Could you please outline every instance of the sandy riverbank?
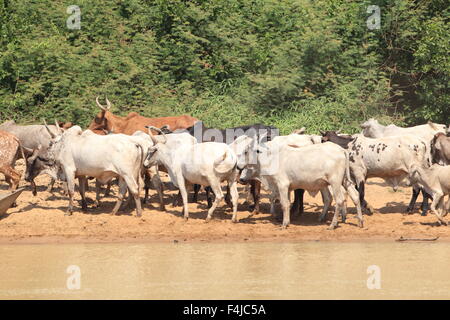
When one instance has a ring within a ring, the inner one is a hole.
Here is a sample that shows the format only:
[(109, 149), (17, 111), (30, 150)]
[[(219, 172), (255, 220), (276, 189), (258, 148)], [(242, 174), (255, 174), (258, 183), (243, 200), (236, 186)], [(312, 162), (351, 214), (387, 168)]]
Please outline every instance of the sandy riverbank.
[[(7, 214), (0, 217), (0, 243), (11, 243), (122, 242), (171, 241), (301, 241), (309, 240), (330, 241), (393, 241), (401, 236), (411, 238), (428, 238), (439, 237), (439, 241), (450, 241), (450, 227), (438, 226), (436, 217), (432, 214), (422, 217), (417, 211), (411, 215), (403, 214), (409, 201), (411, 193), (410, 188), (401, 188), (395, 193), (379, 179), (371, 179), (366, 188), (366, 198), (376, 211), (373, 216), (364, 216), (366, 225), (362, 229), (357, 227), (354, 207), (349, 198), (349, 214), (346, 224), (340, 223), (336, 230), (327, 230), (332, 214), (330, 211), (326, 224), (317, 221), (322, 205), (320, 194), (315, 197), (305, 195), (305, 214), (293, 218), (288, 229), (283, 231), (280, 227), (280, 222), (269, 214), (269, 204), (267, 196), (263, 193), (261, 214), (252, 215), (247, 209), (243, 188), (240, 188), (241, 197), (238, 212), (239, 223), (231, 223), (231, 211), (223, 203), (216, 211), (210, 223), (205, 223), (207, 208), (203, 191), (198, 204), (190, 203), (190, 219), (186, 223), (181, 216), (181, 207), (172, 207), (172, 198), (176, 191), (165, 190), (167, 212), (160, 212), (155, 191), (151, 190), (151, 203), (144, 206), (143, 217), (137, 218), (134, 211), (128, 210), (114, 217), (109, 214), (114, 204), (117, 187), (113, 187), (113, 195), (102, 200), (100, 208), (93, 208), (90, 200), (88, 213), (82, 212), (78, 200), (76, 203), (76, 212), (71, 216), (64, 216), (68, 203), (67, 197), (62, 195), (58, 185), (53, 195), (45, 191), (49, 178), (43, 175), (37, 179), (38, 195), (34, 198), (28, 186), (18, 200), (18, 206), (9, 210)], [(89, 198), (94, 199), (94, 184), (91, 180), (91, 191), (87, 193)], [(0, 192), (5, 192), (8, 186), (3, 182), (0, 186)], [(76, 200), (81, 199), (77, 193)]]

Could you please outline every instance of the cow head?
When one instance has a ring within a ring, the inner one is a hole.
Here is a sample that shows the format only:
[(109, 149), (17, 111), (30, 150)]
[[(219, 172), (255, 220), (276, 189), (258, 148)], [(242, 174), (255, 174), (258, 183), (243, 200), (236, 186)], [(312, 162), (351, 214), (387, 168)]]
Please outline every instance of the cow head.
[(239, 182), (242, 184), (246, 184), (252, 180), (254, 180), (258, 178), (259, 174), (258, 165), (247, 165), (241, 172), (239, 179)]
[(432, 140), (430, 145), (431, 147), (431, 154), (432, 160), (431, 158), (431, 163), (439, 163), (442, 161), (441, 156), (441, 151), (442, 153), (441, 146), (439, 143), (437, 143), (439, 139), (445, 139), (446, 137), (445, 133), (439, 132), (436, 134), (435, 134)]
[(373, 138), (377, 138), (381, 137), (385, 127), (378, 122), (378, 120), (372, 118), (361, 124), (361, 127), (363, 130), (362, 134), (367, 137)]
[(112, 124), (111, 119), (112, 113), (110, 112), (111, 106), (111, 105), (110, 101), (106, 98), (106, 106), (101, 105), (99, 102), (99, 97), (96, 97), (96, 102), (98, 106), (101, 110), (95, 117), (93, 121), (89, 125), (88, 129), (99, 135), (104, 135), (106, 131), (107, 132), (112, 132), (113, 130), (113, 122)]
[(338, 137), (338, 132), (340, 131), (324, 131), (326, 132), (321, 131), (320, 132), (322, 136), (321, 142), (323, 143), (332, 140), (334, 138)]
[(55, 162), (48, 149), (44, 148), (39, 144), (39, 147), (33, 151), (32, 155), (26, 159), (27, 163), (25, 175), (25, 180), (32, 183), (36, 177), (40, 175), (45, 173), (49, 175), (56, 180), (57, 176), (57, 170)]
[(243, 170), (247, 165), (256, 163), (256, 157), (257, 141), (256, 139), (246, 135), (242, 135), (239, 137), (230, 144), (230, 146), (235, 153), (237, 157), (237, 166), (238, 170)]
[(444, 136), (447, 132), (447, 126), (445, 125), (434, 123), (430, 121), (427, 122), (427, 123), (431, 128), (433, 130), (436, 132), (439, 132), (444, 134)]
[[(152, 126), (145, 126), (148, 130), (148, 134), (150, 137), (154, 145), (153, 146), (149, 148), (148, 152), (144, 160), (144, 167), (148, 168), (149, 167), (154, 165), (158, 163), (159, 159), (159, 153), (161, 152), (165, 152), (167, 148), (166, 145), (167, 139), (164, 132), (160, 129)], [(156, 131), (161, 134), (163, 138), (162, 139), (161, 141), (157, 140), (153, 134), (152, 135), (152, 130)]]
[(307, 128), (303, 127), (299, 129), (295, 129), (292, 133), (293, 134), (304, 134), (306, 130), (306, 129)]

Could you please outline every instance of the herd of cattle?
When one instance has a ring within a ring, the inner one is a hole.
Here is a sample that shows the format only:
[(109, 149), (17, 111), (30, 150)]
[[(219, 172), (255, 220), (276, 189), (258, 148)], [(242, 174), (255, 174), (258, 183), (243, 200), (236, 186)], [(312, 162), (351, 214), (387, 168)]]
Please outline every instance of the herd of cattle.
[[(365, 180), (378, 176), (395, 189), (402, 183), (413, 187), (413, 193), (407, 212), (412, 213), (419, 193), (423, 194), (422, 215), (428, 212), (428, 199), (432, 199), (431, 210), (437, 217), (440, 224), (446, 224), (444, 218), (449, 208), (450, 200), (445, 203), (444, 197), (450, 194), (450, 129), (445, 125), (431, 123), (405, 128), (394, 125), (383, 126), (372, 118), (361, 125), (361, 134), (349, 135), (333, 131), (323, 132), (319, 135), (308, 135), (303, 128), (285, 136), (278, 135), (278, 128), (259, 124), (237, 127), (223, 130), (208, 128), (198, 119), (186, 115), (173, 117), (147, 118), (133, 112), (123, 118), (110, 112), (111, 104), (107, 98), (105, 107), (96, 98), (96, 102), (100, 110), (85, 132), (77, 125), (55, 121), (55, 125), (19, 125), (10, 120), (0, 125), (0, 169), (12, 191), (18, 187), (21, 176), (14, 168), (17, 158), (24, 158), (26, 163), (25, 180), (30, 182), (36, 196), (34, 178), (41, 174), (48, 174), (52, 179), (47, 191), (52, 191), (55, 180), (63, 181), (69, 198), (68, 214), (72, 214), (75, 182), (77, 178), (83, 211), (88, 210), (85, 194), (89, 179), (96, 178), (96, 205), (99, 206), (103, 185), (107, 185), (106, 194), (115, 178), (120, 190), (112, 213), (117, 214), (128, 192), (127, 205), (134, 199), (138, 217), (143, 212), (140, 196), (141, 185), (145, 190), (144, 204), (148, 201), (150, 186), (157, 191), (161, 210), (165, 210), (163, 187), (159, 172), (167, 172), (172, 183), (179, 191), (174, 203), (182, 200), (184, 216), (188, 220), (188, 187), (193, 186), (195, 203), (201, 187), (205, 190), (209, 208), (206, 219), (210, 220), (215, 209), (223, 199), (233, 209), (232, 221), (237, 221), (238, 183), (247, 185), (254, 202), (252, 209), (258, 213), (261, 186), (269, 192), (272, 215), (275, 210), (275, 203), (279, 200), (283, 214), (282, 227), (289, 226), (291, 213), (303, 213), (303, 196), (305, 190), (312, 194), (321, 193), (324, 205), (319, 220), (323, 221), (334, 198), (335, 210), (330, 229), (337, 226), (339, 217), (346, 218), (346, 200), (348, 195), (356, 207), (359, 227), (363, 227), (363, 210), (372, 213), (370, 205), (365, 200)], [(222, 182), (226, 182), (226, 196), (222, 190)], [(290, 192), (294, 190), (294, 199), (291, 205)]]

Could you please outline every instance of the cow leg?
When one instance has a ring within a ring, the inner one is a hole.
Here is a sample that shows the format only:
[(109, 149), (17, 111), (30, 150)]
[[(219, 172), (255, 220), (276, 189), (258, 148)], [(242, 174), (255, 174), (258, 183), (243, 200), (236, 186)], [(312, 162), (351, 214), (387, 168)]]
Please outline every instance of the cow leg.
[(35, 182), (33, 178), (30, 183), (32, 188), (32, 192), (33, 196), (36, 196), (37, 194), (37, 187)]
[(421, 214), (422, 216), (426, 216), (429, 209), (429, 205), (428, 200), (429, 198), (432, 202), (433, 201), (433, 197), (426, 192), (423, 188), (421, 188), (423, 199), (423, 201), (421, 207), (422, 212)]
[(230, 194), (230, 188), (228, 184), (227, 183), (226, 190), (225, 201), (228, 206), (232, 209), (233, 207), (233, 205), (231, 201)]
[(102, 190), (101, 185), (101, 184), (96, 178), (95, 184), (96, 196), (95, 203), (95, 207), (100, 207), (100, 200), (101, 196), (100, 198), (101, 188)]
[(85, 196), (86, 188), (86, 184), (87, 180), (86, 177), (80, 177), (78, 178), (79, 184), (79, 190), (81, 197), (82, 211), (86, 212), (87, 210), (87, 202)]
[(5, 179), (9, 186), (9, 190), (12, 191), (16, 190), (19, 184), (20, 180), (20, 174), (10, 166), (2, 166), (4, 167), (0, 168), (0, 172), (4, 174), (5, 175)]
[(201, 188), (201, 185), (197, 184), (194, 184), (193, 187), (193, 193), (194, 191), (192, 201), (193, 203), (197, 203), (198, 201), (198, 194)]
[(132, 176), (130, 175), (124, 175), (123, 178), (127, 187), (124, 192), (128, 191), (127, 207), (131, 207), (131, 200), (132, 196), (134, 198), (134, 202), (136, 205), (136, 216), (138, 217), (142, 216), (142, 210), (141, 199), (139, 195), (140, 194), (139, 179), (139, 173), (136, 174)]
[(341, 212), (342, 219), (342, 223), (344, 223), (346, 222), (347, 208), (347, 193), (345, 188), (343, 187), (345, 186), (341, 186), (342, 193), (344, 198), (343, 206)]
[(341, 184), (337, 184), (339, 185), (331, 185), (332, 192), (333, 194), (332, 195), (334, 199), (336, 204), (335, 211), (332, 222), (331, 223), (329, 227), (330, 230), (335, 229), (338, 225), (338, 221), (339, 213), (344, 207), (344, 201), (345, 201), (343, 193), (342, 194)]
[(416, 187), (412, 187), (412, 196), (409, 204), (406, 210), (407, 213), (410, 214), (414, 211), (415, 204), (417, 200), (418, 196), (420, 192), (420, 188)]
[(328, 188), (329, 187), (327, 187), (320, 190), (323, 202), (323, 209), (319, 217), (319, 222), (324, 222), (325, 220), (326, 214), (327, 214), (332, 202), (332, 196)]
[(254, 213), (256, 214), (259, 213), (259, 204), (260, 198), (261, 182), (256, 180), (252, 180), (251, 182), (250, 180), (250, 190), (254, 201), (253, 212)]
[(448, 213), (450, 210), (450, 196), (446, 203), (445, 208), (443, 215), (444, 218)]
[(211, 207), (213, 203), (212, 197), (211, 195), (212, 191), (211, 187), (207, 186), (206, 188), (205, 186), (205, 190), (207, 199), (208, 208), (212, 208)]
[(358, 191), (356, 189), (350, 182), (347, 182), (346, 188), (347, 192), (355, 206), (357, 211), (358, 225), (358, 226), (362, 228), (363, 226), (363, 218), (361, 206), (360, 204)]
[(69, 198), (69, 205), (67, 211), (65, 215), (72, 215), (73, 211), (73, 199), (74, 195), (75, 185), (74, 178), (75, 180), (74, 174), (68, 174), (66, 171), (67, 187), (67, 191)]
[(440, 207), (438, 206), (442, 203), (443, 206), (443, 196), (445, 196), (441, 193), (435, 193), (433, 197), (433, 201), (431, 205), (431, 210), (436, 216), (438, 218), (439, 224), (443, 225), (447, 225), (447, 224), (441, 215), (436, 209), (436, 207)]
[(295, 190), (294, 191), (294, 201), (291, 207), (291, 215), (295, 214), (300, 215), (304, 213), (304, 189), (297, 189)]
[[(163, 185), (158, 172), (156, 169), (151, 175), (151, 183), (156, 190), (157, 191), (160, 205), (160, 211), (164, 211), (166, 210), (164, 202), (163, 191)], [(145, 192), (146, 193), (145, 197), (149, 196), (148, 195), (148, 189), (146, 189)], [(147, 171), (149, 175), (151, 173)]]
[(282, 228), (284, 229), (288, 227), (290, 223), (290, 207), (289, 194), (289, 190), (288, 186), (279, 186), (278, 189), (280, 203), (283, 211), (283, 217)]
[(239, 196), (237, 188), (237, 184), (236, 179), (234, 179), (231, 181), (230, 190), (231, 199), (233, 206), (233, 211), (232, 222), (237, 222), (237, 208)]
[(368, 215), (372, 215), (373, 214), (373, 210), (370, 205), (369, 205), (365, 199), (365, 182), (363, 181), (362, 180), (359, 184), (357, 189), (359, 193), (360, 203), (362, 208), (366, 209)]
[(121, 176), (119, 179), (119, 191), (118, 198), (111, 214), (114, 215), (116, 215), (122, 204), (123, 200), (128, 188), (127, 189), (127, 185), (125, 181)]
[(183, 202), (183, 206), (184, 220), (187, 221), (189, 217), (188, 197), (185, 181), (183, 177), (180, 177), (177, 182), (180, 192)]
[(54, 183), (55, 185), (55, 179), (53, 178), (51, 178), (50, 183), (49, 183), (47, 188), (46, 191), (46, 192), (51, 193), (53, 193)]
[[(1, 168), (0, 167), (0, 172), (4, 174), (7, 182), (9, 186), (9, 190), (14, 192), (17, 188), (19, 184), (20, 180), (20, 174), (10, 166), (5, 166)], [(15, 201), (12, 205), (12, 207), (16, 207), (17, 205)]]
[(205, 221), (207, 222), (211, 220), (212, 216), (212, 214), (222, 199), (224, 198), (220, 184), (218, 181), (210, 181), (212, 191), (213, 191), (215, 195), (215, 199), (208, 211), (208, 213), (207, 217)]
[(107, 182), (107, 185), (104, 193), (104, 197), (108, 197), (109, 196), (111, 192), (111, 188), (113, 183), (113, 180), (109, 180), (111, 181)]
[(172, 205), (174, 207), (179, 206), (183, 203), (182, 198), (181, 192), (180, 189), (177, 195), (174, 195)]

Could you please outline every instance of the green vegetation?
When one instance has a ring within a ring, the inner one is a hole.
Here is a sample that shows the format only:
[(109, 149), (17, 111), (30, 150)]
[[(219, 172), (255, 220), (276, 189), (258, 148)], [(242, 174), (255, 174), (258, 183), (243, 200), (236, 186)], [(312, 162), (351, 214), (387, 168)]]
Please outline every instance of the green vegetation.
[[(189, 1), (161, 0), (38, 0), (0, 0), (0, 121), (11, 119), (24, 123), (38, 122), (43, 118), (70, 121), (86, 126), (98, 110), (95, 101), (95, 96), (108, 97), (116, 114), (125, 115), (132, 110), (151, 117), (186, 113), (202, 119), (208, 126), (226, 127), (257, 122), (276, 125), (285, 133), (305, 125), (311, 133), (321, 129), (341, 129), (351, 132), (357, 131), (361, 122), (370, 117), (376, 117), (385, 123), (414, 124), (431, 120), (442, 123), (449, 122), (450, 40), (448, 1), (444, 0), (388, 0), (382, 1), (314, 0), (193, 0)], [(66, 25), (68, 6), (74, 4), (81, 8), (81, 30), (69, 30)], [(369, 30), (366, 24), (368, 18), (367, 7), (373, 4), (381, 7), (381, 29)]]

